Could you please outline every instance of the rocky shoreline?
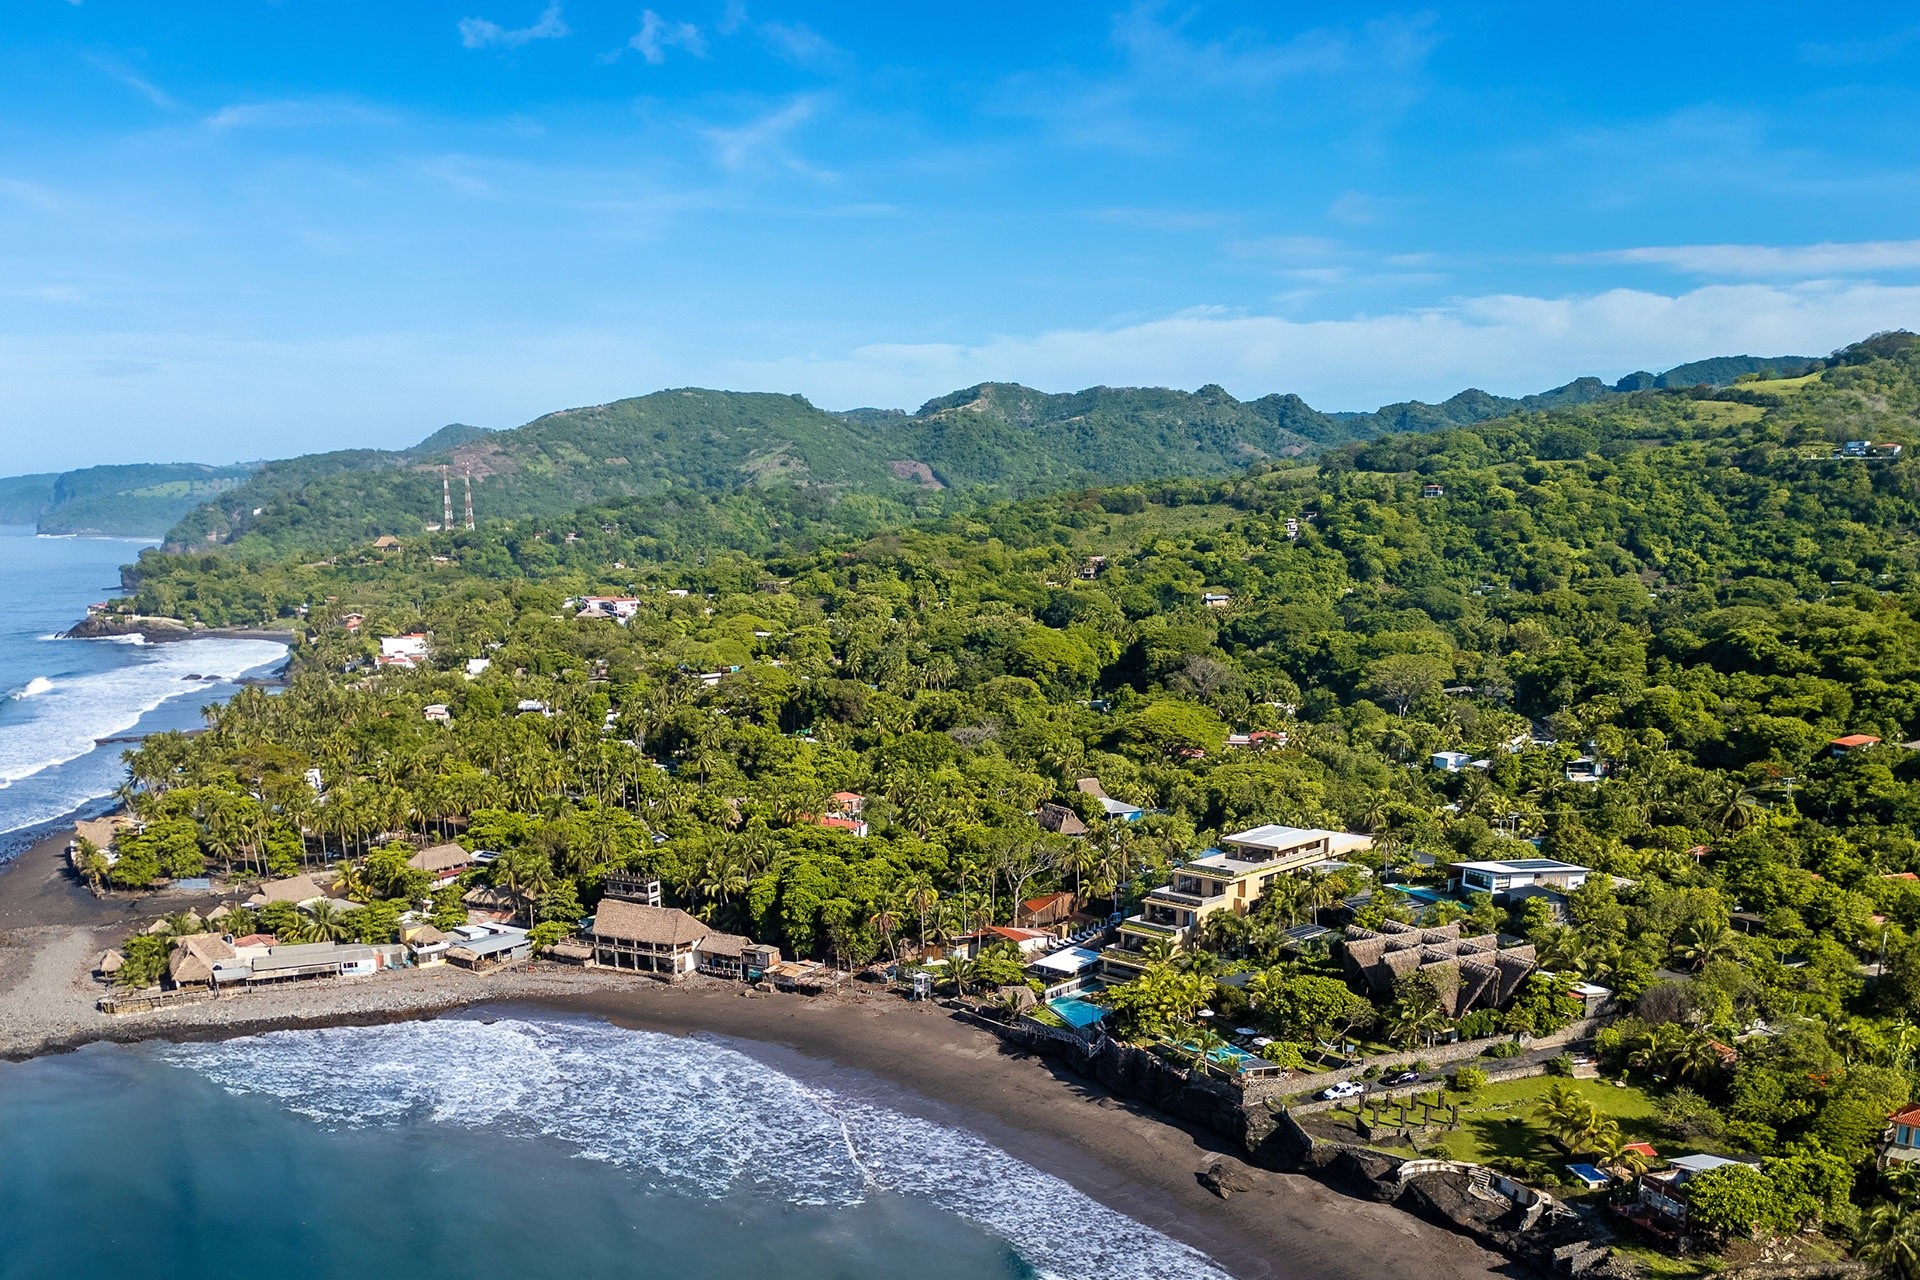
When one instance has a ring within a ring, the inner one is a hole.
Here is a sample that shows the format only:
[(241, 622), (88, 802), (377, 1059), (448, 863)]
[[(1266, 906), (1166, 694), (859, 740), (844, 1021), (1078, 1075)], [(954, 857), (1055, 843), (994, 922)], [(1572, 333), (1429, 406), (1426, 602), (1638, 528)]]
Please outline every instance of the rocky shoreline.
[(162, 616), (94, 612), (61, 634), (67, 638), (90, 639), (116, 638), (134, 635), (142, 636), (149, 644), (205, 638), (256, 639), (291, 645), (298, 639), (295, 631), (247, 627), (211, 627)]

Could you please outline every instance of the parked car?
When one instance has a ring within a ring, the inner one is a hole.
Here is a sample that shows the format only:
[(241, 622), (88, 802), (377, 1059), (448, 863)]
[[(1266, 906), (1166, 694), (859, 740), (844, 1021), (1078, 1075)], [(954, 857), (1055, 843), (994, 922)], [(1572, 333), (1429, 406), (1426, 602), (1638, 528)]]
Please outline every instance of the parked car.
[(1363, 1094), (1367, 1089), (1364, 1085), (1355, 1081), (1344, 1081), (1335, 1084), (1321, 1091), (1318, 1097), (1322, 1100), (1335, 1100)]
[(1385, 1078), (1381, 1083), (1387, 1086), (1396, 1086), (1415, 1082), (1421, 1078), (1422, 1073), (1415, 1070), (1406, 1070)]

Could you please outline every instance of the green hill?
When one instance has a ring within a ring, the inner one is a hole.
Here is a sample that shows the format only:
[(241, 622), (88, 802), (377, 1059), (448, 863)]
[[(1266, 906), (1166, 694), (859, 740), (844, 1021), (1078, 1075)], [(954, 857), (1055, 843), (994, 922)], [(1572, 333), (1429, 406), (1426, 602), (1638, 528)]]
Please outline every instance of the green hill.
[(0, 479), (0, 524), (33, 525), (43, 534), (88, 534), (157, 538), (197, 506), (243, 482), (253, 469), (244, 465), (218, 467), (195, 463), (115, 465)]
[(51, 506), (55, 483), (61, 478), (57, 472), (0, 478), (0, 525), (34, 525), (41, 514)]
[[(866, 492), (924, 511), (943, 509), (955, 495), (1004, 496), (1186, 476), (1227, 476), (1255, 462), (1301, 456), (1395, 432), (1424, 432), (1477, 423), (1518, 412), (1576, 406), (1625, 394), (1589, 377), (1538, 395), (1515, 399), (1470, 389), (1438, 404), (1403, 402), (1368, 413), (1322, 413), (1292, 394), (1241, 401), (1214, 384), (1192, 392), (1161, 388), (1093, 388), (1060, 395), (1006, 383), (984, 383), (931, 400), (914, 412), (869, 408), (829, 413), (796, 396), (683, 388), (546, 415), (518, 429), (494, 432), (455, 423), (406, 450), (349, 450), (267, 463), (245, 484), (185, 516), (168, 536), (172, 546), (226, 545), (243, 540), (261, 548), (318, 549), (420, 533), (440, 521), (443, 471), (453, 482), (457, 519), (470, 479), (478, 519), (554, 519), (584, 505), (687, 491), (710, 494), (790, 485), (831, 495)], [(1793, 361), (1738, 357), (1701, 364), (1689, 379), (1799, 366)]]

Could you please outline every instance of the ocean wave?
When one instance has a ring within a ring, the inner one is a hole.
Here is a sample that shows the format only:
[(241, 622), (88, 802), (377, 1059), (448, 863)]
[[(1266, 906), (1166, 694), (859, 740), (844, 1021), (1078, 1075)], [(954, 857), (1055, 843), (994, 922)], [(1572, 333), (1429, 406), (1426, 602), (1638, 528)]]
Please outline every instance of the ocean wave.
[(127, 732), (145, 715), (173, 699), (202, 690), (206, 683), (187, 676), (210, 676), (227, 681), (278, 660), (286, 648), (275, 642), (241, 639), (205, 639), (153, 647), (114, 669), (51, 679), (36, 676), (21, 692), (0, 733), (0, 784), (12, 784), (96, 750), (96, 740)]
[(355, 1127), (427, 1121), (558, 1140), (587, 1158), (619, 1165), (667, 1191), (718, 1198), (746, 1189), (801, 1206), (850, 1206), (877, 1190), (914, 1197), (975, 1222), (1004, 1238), (1042, 1275), (1090, 1280), (1228, 1280), (1205, 1256), (966, 1132), (897, 1111), (871, 1100), (814, 1088), (721, 1044), (593, 1023), (448, 1019), (386, 1026), (279, 1032), (221, 1043), (155, 1046), (162, 1057), (196, 1070), (233, 1093), (263, 1095), (326, 1126)]

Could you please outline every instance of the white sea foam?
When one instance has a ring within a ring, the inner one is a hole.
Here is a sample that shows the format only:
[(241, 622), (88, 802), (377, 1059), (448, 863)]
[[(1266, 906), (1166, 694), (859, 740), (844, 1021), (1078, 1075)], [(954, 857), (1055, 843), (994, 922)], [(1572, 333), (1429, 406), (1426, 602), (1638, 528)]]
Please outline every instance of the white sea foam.
[(331, 1127), (385, 1125), (415, 1119), (556, 1139), (588, 1158), (615, 1163), (668, 1190), (717, 1198), (747, 1190), (802, 1205), (851, 1206), (875, 1189), (916, 1197), (974, 1221), (1003, 1237), (1042, 1275), (1083, 1280), (1226, 1280), (1225, 1274), (1200, 1253), (1098, 1202), (971, 1134), (894, 1110), (873, 1101), (814, 1088), (721, 1045), (591, 1023), (451, 1020), (277, 1033), (221, 1043), (166, 1046), (155, 1050), (237, 1093), (258, 1094)]
[(151, 647), (151, 652), (114, 669), (58, 678), (36, 677), (16, 694), (18, 710), (9, 714), (0, 737), (0, 785), (11, 784), (95, 750), (97, 739), (127, 732), (147, 713), (171, 700), (203, 689), (206, 683), (191, 676), (230, 679), (273, 662), (285, 652), (282, 645), (267, 641), (236, 639), (206, 639)]

